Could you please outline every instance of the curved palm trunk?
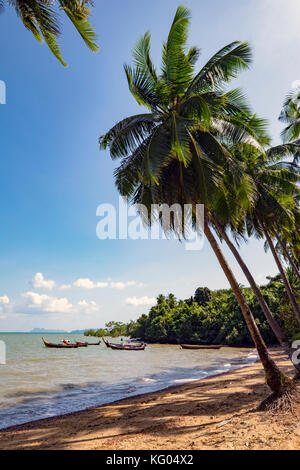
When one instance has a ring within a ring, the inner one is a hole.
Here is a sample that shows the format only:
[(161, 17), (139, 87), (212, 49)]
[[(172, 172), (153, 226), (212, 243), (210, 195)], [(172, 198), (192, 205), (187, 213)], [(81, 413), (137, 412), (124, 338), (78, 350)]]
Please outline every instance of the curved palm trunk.
[(295, 297), (293, 293), (288, 279), (284, 269), (277, 253), (275, 247), (271, 238), (263, 222), (259, 219), (258, 219), (261, 226), (263, 230), (272, 253), (279, 270), (289, 299), (295, 315), (300, 325), (300, 309), (298, 305)]
[(278, 324), (273, 315), (259, 288), (256, 283), (252, 275), (247, 266), (243, 260), (239, 252), (228, 236), (226, 232), (216, 218), (212, 215), (212, 219), (218, 230), (221, 236), (226, 243), (236, 259), (249, 283), (253, 291), (256, 296), (261, 307), (270, 326), (280, 345), (286, 348), (288, 345), (288, 341)]
[(212, 219), (218, 230), (220, 234), (233, 254), (235, 258), (240, 266), (252, 289), (257, 298), (257, 299), (272, 330), (280, 345), (283, 347), (298, 373), (300, 373), (300, 364), (298, 365), (293, 363), (292, 358), (294, 351), (291, 347), (288, 340), (275, 319), (270, 309), (252, 275), (247, 266), (243, 260), (239, 252), (235, 246), (231, 241), (226, 232), (213, 215)]
[(289, 252), (284, 243), (279, 236), (279, 235), (275, 234), (276, 238), (282, 249), (292, 268), (299, 282), (300, 282), (300, 273), (292, 257)]
[(257, 350), (265, 371), (267, 383), (273, 392), (277, 394), (283, 390), (284, 376), (270, 356), (267, 348), (262, 338), (252, 314), (237, 281), (226, 260), (218, 244), (207, 223), (205, 223), (204, 232), (229, 282), (238, 302), (249, 330), (252, 338)]

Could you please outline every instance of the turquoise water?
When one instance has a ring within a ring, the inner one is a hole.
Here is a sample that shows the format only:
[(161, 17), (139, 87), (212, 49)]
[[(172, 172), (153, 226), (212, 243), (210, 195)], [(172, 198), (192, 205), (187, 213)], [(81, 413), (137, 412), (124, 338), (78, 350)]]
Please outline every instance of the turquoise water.
[[(239, 368), (256, 360), (255, 352), (249, 349), (223, 348), (219, 350), (183, 350), (177, 345), (148, 345), (145, 351), (118, 351), (109, 349), (103, 344), (86, 348), (70, 349), (50, 349), (43, 346), (40, 334), (0, 334), (0, 339), (6, 343), (6, 365), (0, 365), (0, 428), (83, 409), (117, 400), (126, 397), (157, 390), (170, 386), (215, 375), (231, 369)], [(63, 338), (62, 334), (49, 334), (44, 336), (51, 342), (59, 342)], [(70, 340), (87, 340), (81, 335), (65, 335)], [(97, 338), (87, 338), (91, 342), (96, 342)]]

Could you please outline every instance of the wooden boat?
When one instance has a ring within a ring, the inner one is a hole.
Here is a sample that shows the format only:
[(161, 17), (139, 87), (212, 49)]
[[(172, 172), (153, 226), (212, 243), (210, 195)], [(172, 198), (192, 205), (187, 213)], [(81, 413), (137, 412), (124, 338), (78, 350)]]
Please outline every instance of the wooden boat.
[(109, 347), (112, 349), (117, 350), (122, 350), (135, 351), (144, 350), (146, 346), (146, 344), (138, 345), (125, 345), (119, 344), (109, 343)]
[(105, 341), (105, 338), (102, 337), (102, 339), (105, 345), (109, 348), (110, 346), (109, 347), (109, 343), (106, 339)]
[(96, 345), (100, 345), (101, 340), (100, 342), (100, 340), (96, 343), (80, 342), (76, 341), (76, 344), (78, 344), (78, 347), (84, 347)]
[(144, 350), (146, 346), (146, 344), (144, 343), (132, 345), (130, 344), (126, 344), (112, 343), (102, 338), (104, 343), (106, 344), (106, 346), (112, 349), (119, 350)]
[(181, 348), (184, 349), (194, 349), (192, 350), (199, 349), (219, 349), (223, 346), (221, 345), (194, 345), (184, 344), (180, 344)]
[(75, 344), (54, 343), (49, 342), (43, 337), (42, 336), (42, 340), (45, 346), (49, 348), (60, 348), (64, 349), (77, 348), (79, 347), (77, 343)]

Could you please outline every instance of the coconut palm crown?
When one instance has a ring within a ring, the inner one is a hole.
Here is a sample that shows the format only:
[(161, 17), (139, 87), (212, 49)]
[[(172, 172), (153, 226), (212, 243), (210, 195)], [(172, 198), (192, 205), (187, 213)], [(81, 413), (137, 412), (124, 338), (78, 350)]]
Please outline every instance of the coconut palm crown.
[[(129, 197), (136, 202), (142, 202), (140, 196), (150, 190), (152, 194), (157, 190), (167, 168), (171, 168), (171, 174), (183, 191), (183, 171), (192, 165), (197, 173), (202, 194), (201, 201), (207, 204), (211, 203), (216, 188), (220, 185), (225, 166), (234, 165), (234, 160), (228, 148), (228, 142), (254, 147), (264, 152), (259, 136), (261, 128), (261, 121), (250, 115), (250, 110), (241, 91), (237, 89), (225, 91), (226, 84), (241, 71), (247, 68), (252, 60), (249, 44), (236, 41), (224, 47), (218, 52), (196, 73), (195, 68), (199, 55), (199, 49), (186, 46), (190, 13), (183, 5), (177, 9), (167, 40), (163, 45), (162, 62), (160, 73), (158, 73), (150, 57), (150, 34), (146, 33), (138, 42), (133, 52), (134, 62), (133, 66), (124, 65), (129, 88), (137, 103), (147, 108), (149, 112), (128, 117), (119, 122), (104, 135), (100, 136), (100, 148), (109, 149), (112, 159), (121, 158), (121, 164), (115, 171), (116, 184), (121, 194)], [(174, 202), (188, 202), (177, 194)]]

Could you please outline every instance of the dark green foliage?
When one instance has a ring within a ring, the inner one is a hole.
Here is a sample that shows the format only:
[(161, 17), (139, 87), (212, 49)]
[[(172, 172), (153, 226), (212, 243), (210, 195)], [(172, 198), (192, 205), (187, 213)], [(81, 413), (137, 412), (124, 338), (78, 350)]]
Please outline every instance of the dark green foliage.
[(194, 297), (194, 301), (203, 306), (210, 300), (211, 300), (211, 290), (206, 287), (200, 287), (196, 289)]
[[(167, 297), (160, 295), (157, 299), (157, 304), (151, 308), (148, 315), (142, 315), (135, 323), (131, 330), (131, 334), (147, 342), (174, 343), (183, 343), (222, 344), (230, 346), (253, 346), (249, 332), (238, 304), (231, 289), (211, 291), (207, 288), (197, 288), (194, 297), (184, 301), (178, 300), (171, 294)], [(284, 296), (284, 290), (280, 278), (274, 277), (267, 285), (262, 287), (262, 292), (271, 309), (274, 313), (276, 319), (291, 341), (300, 335), (297, 323)], [(264, 339), (267, 344), (276, 344), (276, 340), (252, 290), (248, 288), (243, 288), (243, 293)]]
[(130, 322), (127, 324), (120, 322), (111, 321), (105, 324), (105, 328), (100, 328), (97, 330), (93, 330), (93, 329), (85, 331), (84, 335), (87, 336), (94, 336), (99, 337), (108, 336), (112, 337), (123, 336), (131, 336), (132, 334), (133, 328), (135, 327), (135, 323), (134, 322)]
[[(198, 287), (192, 297), (185, 300), (179, 300), (172, 294), (158, 296), (156, 305), (151, 308), (148, 315), (144, 314), (135, 321), (131, 321), (127, 324), (112, 321), (106, 324), (104, 329), (85, 331), (86, 336), (126, 336), (137, 337), (149, 343), (182, 343), (221, 344), (231, 346), (253, 346), (252, 340), (240, 309), (231, 289), (212, 291), (205, 287)], [(269, 277), (269, 283), (261, 288), (262, 293), (277, 321), (290, 341), (300, 338), (300, 331), (299, 326), (289, 304), (281, 278), (281, 276)], [(267, 344), (277, 344), (276, 340), (254, 294), (250, 288), (243, 288), (243, 293), (264, 339)], [(291, 270), (287, 270), (291, 284), (296, 295), (300, 298), (300, 287)]]

